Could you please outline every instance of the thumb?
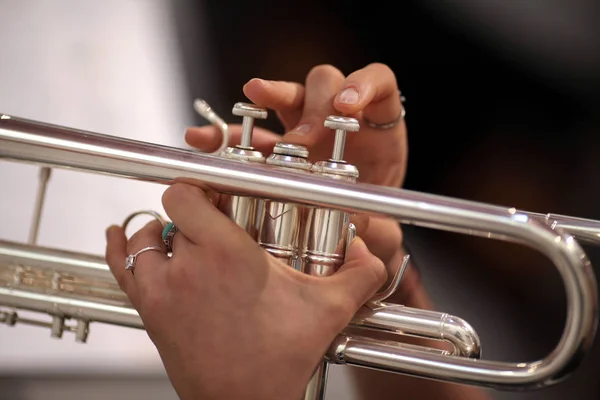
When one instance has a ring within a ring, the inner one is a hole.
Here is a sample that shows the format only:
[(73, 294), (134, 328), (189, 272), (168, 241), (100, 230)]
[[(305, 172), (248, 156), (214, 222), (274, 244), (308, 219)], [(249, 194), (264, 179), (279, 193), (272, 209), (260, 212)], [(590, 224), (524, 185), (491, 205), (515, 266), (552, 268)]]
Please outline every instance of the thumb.
[(328, 279), (331, 286), (327, 289), (336, 292), (336, 297), (345, 303), (354, 306), (352, 313), (354, 313), (376, 293), (387, 280), (387, 271), (383, 262), (371, 253), (362, 239), (357, 236), (351, 243), (346, 254), (346, 261), (338, 271)]

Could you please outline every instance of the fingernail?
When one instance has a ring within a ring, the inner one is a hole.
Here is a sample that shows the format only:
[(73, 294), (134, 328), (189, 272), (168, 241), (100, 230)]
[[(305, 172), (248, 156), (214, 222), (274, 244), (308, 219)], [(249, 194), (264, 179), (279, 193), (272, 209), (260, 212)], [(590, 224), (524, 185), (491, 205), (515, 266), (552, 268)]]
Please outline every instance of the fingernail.
[(305, 135), (310, 132), (310, 128), (311, 129), (309, 124), (302, 124), (298, 126), (288, 133), (292, 134)]
[(359, 98), (359, 94), (357, 90), (353, 88), (347, 88), (341, 92), (339, 96), (339, 100), (341, 103), (348, 104), (353, 104), (357, 103)]

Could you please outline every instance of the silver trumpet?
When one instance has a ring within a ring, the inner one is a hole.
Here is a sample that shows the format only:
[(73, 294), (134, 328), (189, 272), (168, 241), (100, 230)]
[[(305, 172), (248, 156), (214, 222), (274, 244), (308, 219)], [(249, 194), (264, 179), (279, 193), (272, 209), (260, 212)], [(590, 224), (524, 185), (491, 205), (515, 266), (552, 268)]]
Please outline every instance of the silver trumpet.
[[(332, 274), (343, 264), (347, 245), (357, 233), (349, 218), (354, 214), (394, 217), (398, 222), (518, 243), (540, 251), (552, 261), (563, 279), (567, 302), (566, 321), (561, 339), (553, 351), (541, 360), (513, 363), (482, 360), (479, 336), (465, 320), (445, 313), (416, 309), (384, 302), (398, 287), (409, 257), (404, 259), (389, 287), (377, 294), (356, 313), (349, 327), (336, 337), (307, 387), (305, 399), (323, 399), (329, 364), (345, 364), (438, 380), (505, 390), (519, 390), (543, 387), (560, 381), (574, 371), (590, 348), (595, 335), (598, 317), (596, 280), (587, 257), (578, 242), (600, 244), (600, 222), (564, 216), (539, 214), (450, 198), (357, 182), (358, 169), (343, 159), (345, 136), (359, 129), (358, 120), (330, 115), (323, 124), (336, 132), (331, 159), (310, 163), (306, 147), (279, 142), (268, 158), (251, 146), (255, 118), (266, 118), (267, 111), (252, 104), (236, 103), (232, 114), (243, 117), (243, 133), (240, 145), (228, 147), (229, 130), (226, 123), (202, 100), (193, 104), (199, 113), (223, 132), (223, 145), (216, 153), (206, 154), (61, 127), (0, 114), (0, 159), (41, 165), (42, 169), (35, 216), (29, 243), (0, 241), (0, 307), (0, 321), (10, 326), (20, 323), (49, 327), (53, 337), (61, 337), (65, 331), (73, 331), (78, 342), (87, 341), (91, 321), (143, 329), (142, 321), (114, 280), (103, 257), (42, 247), (35, 244), (44, 195), (51, 168), (65, 168), (168, 185), (180, 177), (220, 192), (219, 209), (243, 229), (269, 253), (291, 267), (312, 275), (325, 276)], [(451, 350), (402, 343), (398, 340), (404, 335), (447, 342)], [(23, 318), (17, 313), (18, 309), (50, 314), (51, 322)], [(368, 336), (371, 331), (385, 332), (391, 339), (381, 340)]]

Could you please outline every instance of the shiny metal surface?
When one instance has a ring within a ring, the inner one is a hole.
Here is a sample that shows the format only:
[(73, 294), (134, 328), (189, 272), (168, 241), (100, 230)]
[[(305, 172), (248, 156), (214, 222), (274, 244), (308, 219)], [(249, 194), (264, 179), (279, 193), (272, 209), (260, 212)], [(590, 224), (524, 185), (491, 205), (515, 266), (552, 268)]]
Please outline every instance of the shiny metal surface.
[[(302, 258), (299, 257), (302, 245), (301, 240), (306, 224), (306, 216), (310, 214), (311, 210), (295, 203), (265, 200), (263, 210), (259, 217), (259, 244), (272, 255), (295, 269), (302, 270)], [(310, 170), (312, 164), (308, 160), (308, 150), (303, 146), (283, 143), (279, 143), (274, 146), (273, 152), (265, 162), (269, 165), (291, 171), (306, 172)]]
[(295, 266), (298, 258), (299, 250), (299, 240), (302, 222), (302, 207), (294, 204), (276, 201), (265, 201), (265, 209), (261, 219), (259, 243), (264, 249), (290, 266)]
[(335, 134), (333, 152), (331, 160), (336, 161), (342, 161), (344, 152), (347, 131), (355, 132), (359, 130), (360, 126), (357, 120), (353, 118), (334, 116), (328, 116), (324, 123), (325, 128), (335, 129)]
[(554, 228), (558, 228), (567, 231), (576, 238), (579, 242), (596, 245), (600, 244), (600, 221), (561, 215), (557, 214), (543, 214), (527, 212), (527, 215), (544, 222), (548, 225)]
[[(311, 208), (305, 229), (304, 246), (302, 257), (303, 265), (303, 271), (308, 274), (316, 276), (330, 276), (344, 263), (344, 257), (348, 240), (347, 236), (350, 228), (350, 213), (346, 211), (328, 208)], [(346, 136), (346, 130), (357, 131), (359, 127), (356, 119), (343, 117), (331, 116), (324, 121), (325, 128), (335, 129), (335, 140), (331, 159), (316, 162), (311, 169), (313, 173), (329, 178), (344, 180), (351, 183), (355, 183), (358, 176), (358, 170), (353, 166), (343, 161), (343, 154)]]
[(360, 309), (352, 320), (352, 325), (363, 326), (388, 332), (428, 339), (449, 341), (454, 347), (454, 355), (478, 359), (481, 355), (481, 347), (480, 340), (476, 332), (467, 322), (460, 318), (444, 313), (416, 309), (399, 305), (383, 303), (370, 303)]
[[(219, 156), (242, 162), (255, 163), (265, 163), (265, 158), (261, 152), (256, 150), (252, 146), (252, 138), (254, 122), (255, 117), (263, 119), (267, 117), (267, 113), (266, 109), (245, 103), (236, 103), (232, 111), (234, 115), (243, 116), (241, 144), (233, 147), (227, 147)], [(258, 240), (258, 229), (257, 222), (260, 218), (259, 214), (264, 208), (262, 200), (248, 196), (241, 196), (229, 194), (224, 194), (219, 197), (219, 201), (217, 205), (218, 209), (248, 233), (254, 240)], [(225, 124), (222, 120), (218, 120), (218, 125)]]
[[(132, 308), (126, 296), (120, 289), (104, 260), (103, 257), (40, 247), (27, 244), (22, 244), (0, 240), (0, 305), (15, 308), (49, 314), (53, 316), (52, 323), (20, 318), (16, 312), (0, 311), (0, 321), (10, 325), (21, 323), (50, 327), (53, 337), (62, 337), (63, 330), (75, 332), (77, 341), (85, 342), (87, 335), (87, 325), (92, 321), (137, 328), (143, 327), (136, 310)], [(73, 318), (77, 321), (75, 326), (65, 324), (65, 319)]]
[(252, 197), (244, 196), (222, 195), (220, 197), (217, 205), (218, 209), (248, 233), (252, 238), (256, 239), (258, 234), (256, 223), (257, 213), (259, 209), (258, 200)]
[(337, 210), (319, 208), (311, 209), (312, 215), (307, 226), (306, 235), (306, 247), (303, 253), (303, 271), (311, 275), (320, 276), (327, 276), (333, 274), (343, 264), (344, 258), (346, 238), (346, 234), (350, 221), (350, 217), (349, 213)]
[[(567, 311), (564, 331), (555, 349), (543, 359), (518, 363), (504, 363), (450, 355), (442, 351), (343, 333), (332, 344), (327, 354), (329, 362), (344, 363), (393, 372), (501, 389), (522, 389), (546, 386), (564, 378), (579, 364), (590, 347), (597, 327), (597, 290), (594, 276), (585, 254), (575, 239), (556, 226), (517, 210), (393, 188), (376, 186), (323, 176), (318, 173), (300, 173), (263, 164), (181, 150), (55, 126), (4, 115), (0, 117), (0, 157), (6, 160), (31, 163), (56, 168), (65, 168), (165, 184), (181, 181), (206, 186), (225, 194), (297, 204), (310, 208), (397, 218), (398, 222), (519, 243), (539, 251), (552, 261), (563, 279), (567, 303)], [(352, 325), (358, 327), (370, 324), (387, 332), (425, 335), (452, 342), (461, 351), (476, 355), (479, 345), (469, 326), (458, 318), (378, 303), (365, 305)], [(0, 304), (15, 308), (36, 309), (56, 317), (55, 303), (62, 307), (58, 314), (88, 321), (97, 318), (113, 323), (134, 325), (135, 317), (124, 304), (111, 304), (103, 299), (86, 303), (85, 295), (72, 299), (65, 295), (58, 299), (58, 292), (39, 294), (34, 287), (31, 291), (12, 288), (8, 278), (0, 293)], [(314, 225), (329, 226), (330, 222), (322, 213)], [(339, 238), (334, 235), (331, 240), (318, 240), (314, 243), (335, 243)], [(26, 265), (40, 261), (33, 258), (20, 261)], [(12, 262), (0, 266), (9, 274)], [(344, 218), (334, 218), (336, 228)], [(83, 268), (82, 272), (95, 270)]]
[(207, 102), (201, 99), (196, 99), (193, 103), (194, 110), (213, 125), (219, 128), (221, 132), (222, 136), (221, 144), (213, 154), (220, 154), (225, 151), (228, 146), (229, 141), (231, 136), (229, 128), (225, 121), (220, 118), (214, 111)]
[(303, 397), (303, 400), (317, 400), (325, 398), (325, 392), (329, 367), (329, 365), (326, 361), (319, 363), (319, 364), (315, 372), (309, 382), (307, 388)]
[(32, 221), (32, 225), (30, 230), (29, 241), (30, 244), (35, 244), (37, 241), (43, 208), (44, 201), (47, 190), (48, 184), (51, 174), (51, 169), (47, 167), (42, 167), (40, 170), (40, 174), (38, 182), (38, 187), (34, 209), (34, 215)]
[(252, 144), (252, 137), (254, 125), (254, 121), (256, 118), (261, 119), (266, 119), (268, 115), (267, 110), (264, 108), (256, 106), (252, 104), (244, 103), (236, 103), (232, 110), (233, 115), (239, 116), (243, 116), (242, 125), (242, 133), (239, 148), (244, 149), (253, 149)]

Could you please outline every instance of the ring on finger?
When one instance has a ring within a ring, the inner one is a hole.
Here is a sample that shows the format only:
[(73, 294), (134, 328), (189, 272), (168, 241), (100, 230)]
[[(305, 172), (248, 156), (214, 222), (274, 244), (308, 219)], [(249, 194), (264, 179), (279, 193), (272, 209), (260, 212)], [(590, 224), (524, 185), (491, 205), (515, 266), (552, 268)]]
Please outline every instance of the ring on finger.
[(404, 119), (406, 115), (406, 110), (404, 106), (405, 98), (399, 90), (398, 92), (400, 97), (401, 103), (401, 111), (399, 116), (393, 121), (389, 123), (383, 124), (378, 124), (368, 120), (367, 118), (363, 117), (363, 119), (366, 125), (372, 128), (377, 129), (383, 130), (390, 129), (394, 127)]
[(173, 222), (169, 222), (164, 228), (162, 234), (162, 238), (164, 244), (165, 244), (168, 253), (172, 253), (173, 249), (173, 239), (175, 235), (178, 231), (177, 227), (175, 226)]
[(134, 274), (135, 264), (139, 255), (146, 251), (154, 250), (158, 251), (163, 252), (162, 248), (158, 246), (150, 246), (143, 248), (135, 253), (136, 254), (128, 255), (125, 261), (125, 269), (131, 271), (133, 275)]
[(166, 222), (164, 218), (158, 213), (152, 210), (141, 210), (143, 211), (138, 211), (131, 214), (126, 218), (122, 225), (123, 230), (126, 230), (131, 220), (140, 215), (148, 215), (153, 217), (158, 221), (160, 222), (162, 226), (165, 226)]

